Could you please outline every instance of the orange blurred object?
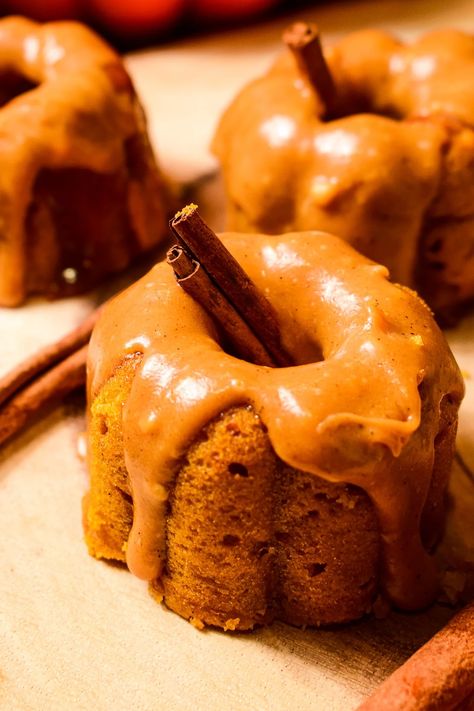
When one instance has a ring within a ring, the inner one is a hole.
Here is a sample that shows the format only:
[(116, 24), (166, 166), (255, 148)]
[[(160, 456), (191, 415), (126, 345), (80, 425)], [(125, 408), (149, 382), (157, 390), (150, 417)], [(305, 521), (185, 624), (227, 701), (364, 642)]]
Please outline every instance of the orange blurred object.
[(184, 11), (187, 4), (186, 0), (87, 0), (85, 4), (90, 17), (100, 23), (110, 31), (124, 37), (151, 33), (154, 30), (164, 31), (176, 23)]

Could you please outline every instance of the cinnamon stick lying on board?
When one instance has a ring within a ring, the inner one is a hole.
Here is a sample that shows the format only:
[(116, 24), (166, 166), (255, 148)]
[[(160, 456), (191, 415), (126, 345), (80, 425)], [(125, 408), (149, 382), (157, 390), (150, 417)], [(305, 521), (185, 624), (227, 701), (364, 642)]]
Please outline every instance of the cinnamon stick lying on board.
[(97, 309), (78, 327), (56, 342), (41, 349), (21, 363), (0, 379), (0, 446), (22, 431), (47, 409), (57, 403), (66, 395), (85, 384), (86, 378), (86, 365), (88, 341), (101, 309)]
[(374, 693), (358, 707), (357, 711), (466, 711), (474, 709), (474, 601), (453, 617), (451, 621), (378, 687)]
[(313, 23), (296, 22), (286, 29), (283, 34), (283, 40), (292, 52), (301, 71), (305, 75), (325, 106), (325, 113), (323, 117), (327, 118), (334, 113), (336, 97), (336, 90), (334, 82), (322, 50), (318, 26)]
[(66, 395), (83, 385), (86, 379), (86, 363), (88, 346), (86, 345), (79, 350), (75, 352), (36, 379), (0, 408), (0, 445), (4, 443), (22, 431), (46, 409), (57, 403)]
[[(270, 364), (256, 357), (255, 362), (266, 365), (283, 366), (293, 365), (293, 361), (281, 344), (280, 330), (276, 314), (271, 304), (257, 288), (243, 269), (216, 235), (202, 219), (198, 213), (196, 205), (190, 204), (176, 214), (170, 225), (182, 249), (199, 267), (183, 282), (178, 278), (180, 284), (190, 293), (192, 279), (203, 279), (203, 272), (207, 275), (206, 286), (201, 293), (206, 294), (205, 303), (199, 302), (218, 321), (212, 301), (218, 299), (219, 307), (225, 306), (228, 318), (245, 325), (246, 329), (240, 329), (241, 334), (245, 334), (246, 343), (242, 346), (249, 351), (259, 342), (260, 348), (270, 356)], [(199, 289), (194, 287), (194, 298), (199, 301)], [(226, 332), (228, 336), (232, 336), (230, 327)], [(251, 339), (249, 334), (253, 334), (253, 345), (250, 344)]]
[(42, 348), (25, 360), (4, 376), (0, 378), (0, 406), (24, 385), (46, 370), (63, 360), (89, 341), (93, 328), (98, 318), (99, 308), (89, 315), (83, 323), (56, 342)]

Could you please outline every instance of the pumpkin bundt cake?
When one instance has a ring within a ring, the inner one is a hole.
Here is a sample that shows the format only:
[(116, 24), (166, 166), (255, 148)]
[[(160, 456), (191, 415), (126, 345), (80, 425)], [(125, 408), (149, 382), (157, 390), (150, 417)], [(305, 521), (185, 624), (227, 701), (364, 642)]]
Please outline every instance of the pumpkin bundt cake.
[[(350, 34), (325, 52), (326, 65), (315, 50), (306, 56), (306, 71), (294, 51), (287, 51), (264, 76), (244, 87), (223, 115), (213, 141), (213, 149), (221, 165), (228, 202), (228, 228), (248, 232), (279, 233), (292, 230), (322, 229), (338, 234), (365, 255), (387, 266), (393, 280), (417, 289), (438, 314), (449, 320), (456, 317), (462, 306), (474, 299), (474, 60), (474, 37), (456, 30), (438, 30), (424, 36), (412, 44), (405, 44), (379, 30), (366, 30)], [(318, 38), (311, 26), (299, 24), (288, 33), (290, 41), (299, 34), (302, 45), (307, 32)], [(324, 103), (310, 76), (314, 74), (329, 97)]]
[(51, 297), (73, 294), (91, 287), (106, 275), (123, 269), (133, 257), (157, 244), (165, 235), (164, 188), (147, 137), (144, 116), (130, 79), (118, 55), (90, 30), (78, 23), (62, 22), (40, 25), (20, 17), (0, 19), (0, 156), (2, 167), (0, 179), (0, 305), (17, 306), (30, 294), (44, 294)]
[(437, 571), (431, 552), (441, 532), (445, 507), (444, 498), (453, 454), (459, 404), (463, 394), (462, 378), (448, 346), (426, 305), (411, 290), (388, 282), (386, 269), (359, 255), (345, 242), (324, 232), (305, 232), (279, 236), (224, 234), (223, 241), (276, 311), (284, 347), (296, 365), (278, 368), (252, 364), (232, 355), (208, 314), (178, 285), (169, 266), (163, 263), (106, 305), (93, 334), (89, 351), (89, 444), (90, 490), (84, 502), (85, 536), (92, 556), (126, 561), (132, 573), (150, 582), (151, 588), (171, 608), (198, 626), (213, 625), (226, 629), (248, 629), (276, 618), (298, 625), (317, 625), (354, 620), (370, 610), (379, 595), (402, 609), (413, 610), (429, 604), (437, 593)]

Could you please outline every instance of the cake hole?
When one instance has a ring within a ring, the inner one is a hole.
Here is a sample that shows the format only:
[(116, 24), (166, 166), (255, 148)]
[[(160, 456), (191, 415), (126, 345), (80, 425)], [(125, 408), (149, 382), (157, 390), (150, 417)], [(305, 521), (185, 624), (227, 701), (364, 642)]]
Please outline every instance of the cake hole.
[(319, 518), (320, 514), (318, 510), (311, 510), (307, 512), (308, 519), (309, 518), (310, 518), (314, 519)]
[(372, 586), (374, 582), (374, 578), (372, 577), (371, 576), (368, 580), (358, 586), (360, 590), (365, 590)]
[(436, 239), (429, 247), (430, 252), (435, 254), (441, 251), (443, 243), (441, 239)]
[(232, 421), (226, 424), (226, 431), (230, 432), (233, 436), (237, 436), (241, 434), (241, 431), (239, 425), (235, 422)]
[(327, 122), (356, 115), (365, 114), (369, 114), (379, 116), (396, 121), (402, 121), (404, 117), (397, 107), (388, 104), (385, 106), (375, 106), (373, 97), (363, 92), (356, 93), (352, 90), (349, 96), (341, 102), (339, 110), (333, 112), (321, 118), (322, 122)]
[(222, 540), (222, 544), (229, 547), (237, 545), (240, 543), (240, 539), (238, 536), (231, 534), (225, 534)]
[(30, 91), (37, 88), (38, 84), (30, 80), (19, 72), (7, 71), (0, 73), (0, 107), (4, 106), (17, 97)]
[[(285, 355), (284, 360), (289, 365), (296, 366), (312, 364), (324, 361), (325, 359), (322, 347), (315, 339), (313, 335), (307, 335), (297, 325), (283, 329), (298, 335), (298, 349), (294, 352), (289, 352)], [(254, 364), (260, 364), (259, 360), (250, 356), (245, 357), (239, 351), (237, 347), (220, 328), (218, 338), (219, 344), (225, 353), (244, 362)], [(267, 427), (261, 422), (259, 416), (255, 414), (256, 426), (260, 428), (266, 433)], [(276, 369), (283, 366), (278, 364), (278, 359), (272, 358), (270, 367)], [(278, 233), (278, 228), (275, 232), (267, 227), (265, 233), (269, 234)], [(296, 325), (298, 322), (298, 315), (295, 309), (293, 316)], [(266, 347), (265, 339), (263, 339), (260, 343)], [(248, 405), (248, 409), (252, 410), (252, 405)], [(282, 220), (281, 213), (278, 220)]]
[(287, 542), (290, 538), (289, 534), (287, 532), (281, 531), (276, 531), (275, 536), (276, 540), (280, 542)]
[(322, 492), (318, 492), (314, 494), (314, 498), (316, 501), (320, 501), (325, 502), (331, 504), (336, 504), (341, 503), (338, 501), (338, 497), (332, 497), (326, 493)]
[(224, 505), (220, 507), (219, 508), (219, 513), (225, 516), (227, 516), (231, 515), (231, 512), (235, 511), (235, 508), (234, 504), (230, 503), (231, 504)]
[(266, 542), (258, 542), (255, 544), (253, 549), (254, 553), (258, 559), (260, 559), (264, 556), (268, 554), (269, 550), (269, 547), (268, 542), (264, 541)]
[(228, 466), (228, 470), (230, 474), (234, 476), (247, 477), (250, 475), (246, 466), (238, 462), (231, 462)]
[(101, 435), (106, 435), (108, 432), (108, 427), (106, 419), (103, 417), (101, 417), (99, 423), (99, 431)]
[(313, 563), (308, 566), (308, 576), (312, 578), (317, 576), (324, 572), (326, 568), (326, 564), (320, 563)]

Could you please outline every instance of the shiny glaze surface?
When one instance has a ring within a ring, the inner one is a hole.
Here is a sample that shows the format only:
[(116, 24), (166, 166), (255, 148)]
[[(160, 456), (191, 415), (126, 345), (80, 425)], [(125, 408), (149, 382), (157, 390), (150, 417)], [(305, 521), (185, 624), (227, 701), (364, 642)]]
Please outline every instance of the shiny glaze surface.
[[(82, 168), (102, 174), (111, 174), (121, 168), (124, 160), (124, 141), (137, 133), (137, 125), (144, 131), (144, 120), (131, 83), (118, 55), (87, 27), (71, 22), (62, 22), (39, 25), (24, 18), (15, 17), (0, 20), (0, 89), (6, 76), (13, 74), (25, 78), (33, 88), (7, 101), (0, 111), (0, 153), (2, 168), (0, 175), (0, 302), (6, 305), (15, 305), (23, 299), (27, 288), (29, 266), (26, 262), (25, 216), (32, 197), (35, 179), (41, 169)], [(139, 229), (138, 237), (143, 239), (143, 230)]]
[(230, 229), (276, 233), (291, 230), (323, 229), (339, 235), (369, 257), (388, 266), (393, 279), (422, 289), (436, 308), (474, 298), (474, 37), (450, 29), (430, 33), (408, 47), (382, 31), (369, 30), (353, 33), (325, 52), (337, 89), (336, 115), (323, 119), (323, 105), (289, 53), (282, 55), (268, 73), (243, 89), (223, 115), (212, 146), (222, 166), (229, 204), (228, 225)]
[[(187, 448), (205, 424), (231, 406), (250, 403), (264, 422), (276, 454), (289, 464), (332, 481), (352, 483), (365, 490), (374, 504), (380, 525), (383, 554), (383, 584), (392, 601), (405, 608), (420, 607), (432, 599), (436, 582), (435, 567), (420, 541), (420, 518), (431, 478), (441, 399), (448, 394), (457, 402), (463, 397), (462, 378), (442, 334), (435, 324), (427, 307), (411, 292), (388, 282), (386, 269), (363, 258), (337, 237), (315, 232), (277, 236), (224, 234), (226, 245), (277, 310), (285, 346), (297, 365), (275, 369), (244, 362), (223, 351), (213, 321), (178, 287), (171, 269), (164, 263), (157, 264), (151, 272), (108, 304), (92, 336), (89, 359), (89, 403), (127, 355), (144, 354), (123, 409), (124, 450), (134, 503), (134, 519), (127, 549), (127, 562), (133, 573), (149, 581), (160, 576), (165, 559), (165, 516), (168, 493)], [(424, 382), (423, 404), (417, 387)]]

